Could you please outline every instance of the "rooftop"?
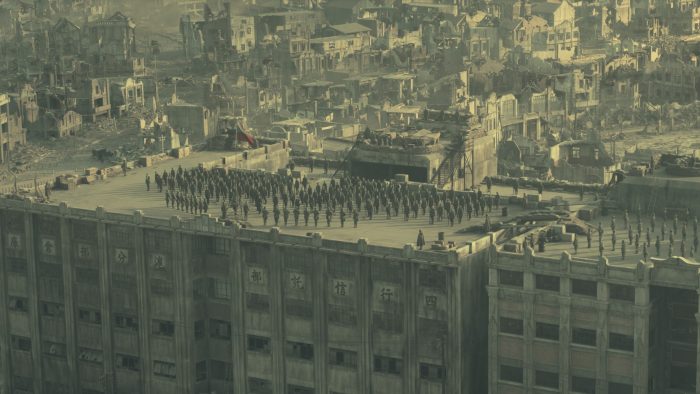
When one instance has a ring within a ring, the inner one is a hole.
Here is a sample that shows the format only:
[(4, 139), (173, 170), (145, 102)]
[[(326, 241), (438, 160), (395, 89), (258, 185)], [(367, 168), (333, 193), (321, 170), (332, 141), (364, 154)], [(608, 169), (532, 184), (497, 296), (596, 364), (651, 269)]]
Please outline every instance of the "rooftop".
[[(155, 191), (155, 186), (147, 193), (144, 180), (147, 173), (153, 178), (154, 170), (161, 172), (182, 165), (183, 169), (197, 166), (199, 162), (206, 162), (226, 154), (222, 152), (196, 152), (187, 158), (160, 162), (149, 168), (138, 168), (128, 171), (126, 176), (119, 175), (88, 185), (80, 185), (72, 191), (57, 191), (52, 194), (52, 204), (65, 202), (71, 207), (93, 210), (102, 205), (106, 212), (131, 214), (136, 210), (141, 210), (145, 216), (164, 219), (177, 216), (184, 220), (193, 220), (195, 215), (165, 207), (164, 195)], [(333, 218), (330, 228), (326, 225), (325, 212), (321, 212), (318, 228), (311, 219), (308, 226), (303, 225), (303, 216), (299, 226), (294, 226), (292, 214), (286, 227), (280, 217), (280, 233), (303, 236), (313, 232), (322, 232), (324, 238), (338, 241), (355, 242), (361, 238), (367, 238), (370, 244), (383, 246), (400, 247), (408, 243), (415, 243), (419, 229), (423, 231), (427, 245), (438, 239), (438, 232), (444, 232), (446, 242), (453, 241), (458, 248), (488, 236), (481, 231), (462, 233), (458, 230), (473, 226), (482, 226), (485, 220), (483, 216), (467, 220), (465, 216), (461, 224), (451, 227), (446, 220), (430, 225), (428, 217), (419, 212), (418, 217), (405, 221), (401, 212), (398, 217), (387, 219), (384, 212), (376, 213), (372, 221), (366, 219), (364, 211), (357, 228), (353, 227), (351, 215), (347, 216), (345, 226), (341, 229), (337, 213)], [(266, 227), (263, 223), (262, 217), (255, 211), (253, 203), (248, 203), (251, 208), (247, 224), (251, 229), (269, 229), (275, 225), (271, 213)], [(312, 175), (307, 168), (296, 168), (306, 171), (312, 183), (327, 180), (329, 175), (325, 175), (318, 165)], [(493, 193), (497, 191), (503, 196), (502, 203), (511, 192), (509, 187), (494, 186)], [(216, 218), (220, 213), (220, 205), (213, 201), (210, 206), (209, 214)], [(508, 219), (523, 212), (519, 205), (510, 205)], [(491, 223), (495, 225), (501, 220), (500, 210), (494, 209), (491, 215)], [(548, 199), (560, 194), (545, 192), (544, 197)], [(537, 193), (534, 191), (523, 191), (529, 193)], [(272, 211), (270, 201), (268, 209)]]

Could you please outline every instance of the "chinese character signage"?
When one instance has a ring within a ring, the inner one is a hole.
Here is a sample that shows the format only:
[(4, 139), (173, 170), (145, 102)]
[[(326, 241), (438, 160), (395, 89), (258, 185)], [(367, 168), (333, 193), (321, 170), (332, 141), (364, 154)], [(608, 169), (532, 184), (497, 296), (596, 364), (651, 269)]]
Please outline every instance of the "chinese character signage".
[(18, 250), (22, 248), (22, 244), (21, 237), (19, 234), (9, 233), (7, 237), (7, 247), (10, 249), (14, 250)]
[(161, 270), (161, 271), (166, 269), (166, 259), (164, 255), (160, 254), (152, 254), (151, 257), (151, 265), (153, 269), (157, 270)]
[(435, 308), (438, 306), (439, 302), (439, 298), (438, 294), (428, 293), (427, 292), (423, 294), (423, 303), (426, 308)]
[(375, 299), (381, 304), (390, 304), (399, 302), (399, 296), (398, 287), (390, 285), (378, 283), (379, 284), (375, 284)]
[(56, 247), (55, 240), (50, 238), (42, 238), (41, 241), (41, 253), (46, 256), (55, 256), (56, 254)]
[(92, 258), (92, 249), (91, 245), (79, 243), (77, 246), (77, 253), (79, 258), (82, 259), (88, 259)]
[(305, 289), (305, 279), (306, 279), (305, 275), (300, 273), (294, 272), (290, 272), (288, 275), (288, 287), (293, 290), (301, 290)]
[(259, 285), (265, 285), (267, 280), (265, 271), (263, 268), (255, 267), (249, 267), (248, 272), (248, 279), (249, 283)]
[(124, 265), (129, 263), (129, 250), (127, 249), (116, 248), (114, 252), (114, 261), (118, 264), (122, 264)]
[(332, 279), (332, 287), (331, 292), (334, 296), (339, 297), (348, 297), (352, 296), (352, 289), (353, 285), (352, 281), (344, 279)]

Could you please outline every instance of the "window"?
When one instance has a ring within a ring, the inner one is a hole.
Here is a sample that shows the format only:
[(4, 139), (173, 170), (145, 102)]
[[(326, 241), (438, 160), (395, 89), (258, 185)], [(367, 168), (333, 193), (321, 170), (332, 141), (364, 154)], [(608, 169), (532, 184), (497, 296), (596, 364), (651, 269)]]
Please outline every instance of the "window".
[(583, 295), (593, 297), (597, 297), (597, 282), (593, 281), (577, 279), (572, 279), (572, 294)]
[(301, 386), (289, 384), (287, 386), (287, 394), (314, 394), (315, 390), (312, 388)]
[(64, 358), (66, 357), (66, 345), (62, 343), (51, 342), (49, 341), (43, 341), (43, 353), (50, 356)]
[(161, 279), (153, 278), (150, 280), (151, 288), (151, 293), (164, 296), (171, 296), (173, 292), (173, 286), (172, 282)]
[(210, 337), (218, 339), (230, 340), (231, 336), (231, 324), (227, 321), (212, 319), (210, 319)]
[(11, 338), (12, 347), (14, 350), (27, 351), (31, 351), (31, 339), (27, 337), (14, 335)]
[(537, 370), (535, 372), (535, 385), (548, 388), (559, 389), (559, 377), (558, 373)]
[(536, 337), (541, 339), (545, 339), (557, 341), (559, 338), (559, 325), (557, 324), (544, 323), (540, 322), (536, 322)]
[(201, 339), (205, 336), (205, 332), (206, 328), (205, 327), (205, 321), (203, 320), (198, 320), (194, 322), (194, 329), (195, 339)]
[(503, 333), (517, 335), (523, 335), (523, 323), (522, 319), (516, 319), (504, 317), (500, 317), (500, 332)]
[(300, 342), (287, 341), (286, 346), (286, 356), (290, 357), (307, 360), (313, 360), (314, 355), (313, 350), (313, 346), (314, 345)]
[(175, 328), (174, 322), (170, 321), (157, 320), (153, 320), (153, 324), (152, 328), (153, 330), (153, 334), (158, 335), (171, 337), (174, 336), (174, 332)]
[(216, 279), (212, 279), (212, 288), (211, 297), (219, 299), (231, 299), (231, 289), (230, 282), (226, 280)]
[(265, 295), (253, 293), (246, 293), (246, 305), (249, 310), (255, 312), (269, 312), (269, 296)]
[(634, 352), (634, 337), (627, 335), (615, 333), (609, 333), (609, 348), (611, 349), (630, 352)]
[(24, 312), (28, 312), (28, 302), (26, 298), (22, 297), (9, 297), (9, 309), (13, 311)]
[(610, 393), (621, 394), (632, 394), (633, 392), (633, 388), (631, 384), (627, 384), (619, 383), (609, 382), (608, 387), (608, 392)]
[(173, 363), (162, 361), (154, 360), (153, 365), (153, 371), (154, 375), (174, 379), (176, 376), (176, 365)]
[(93, 363), (102, 364), (103, 362), (103, 354), (101, 350), (91, 349), (82, 347), (78, 349), (78, 359), (84, 361)]
[(42, 316), (63, 317), (63, 304), (58, 304), (51, 302), (41, 302), (41, 312)]
[(535, 275), (535, 281), (536, 289), (556, 292), (560, 292), (560, 278), (556, 276), (546, 275)]
[(116, 368), (126, 369), (134, 371), (140, 371), (139, 359), (138, 357), (129, 355), (120, 354), (116, 354)]
[(226, 255), (231, 252), (230, 251), (230, 244), (227, 239), (223, 238), (219, 238), (218, 237), (214, 238), (214, 253), (220, 255)]
[(523, 370), (521, 367), (517, 367), (505, 365), (500, 365), (500, 380), (511, 382), (519, 383), (523, 383)]
[(348, 351), (348, 350), (329, 348), (329, 363), (332, 365), (356, 369), (357, 365), (357, 353), (353, 351)]
[(121, 314), (115, 314), (115, 326), (119, 328), (126, 329), (134, 331), (138, 331), (138, 319), (132, 316)]
[(580, 147), (572, 147), (572, 157), (577, 159), (580, 158)]
[(596, 384), (596, 378), (591, 378), (576, 376), (571, 376), (571, 391), (573, 392), (587, 394), (595, 394)]
[(523, 273), (518, 271), (502, 270), (498, 270), (499, 280), (500, 285), (510, 286), (522, 288), (523, 286)]
[(446, 375), (445, 372), (445, 368), (442, 366), (423, 363), (420, 363), (420, 378), (423, 379), (437, 381), (443, 381)]
[(609, 284), (609, 295), (610, 299), (618, 300), (623, 301), (634, 302), (635, 298), (635, 288), (632, 286), (612, 284)]
[(207, 362), (208, 361), (204, 360), (196, 363), (195, 367), (195, 371), (196, 381), (198, 382), (205, 381), (207, 378)]
[(248, 350), (253, 351), (266, 353), (270, 353), (271, 347), (270, 338), (262, 337), (252, 335), (248, 335)]
[(571, 338), (572, 343), (581, 345), (592, 346), (596, 346), (596, 331), (591, 329), (579, 328), (573, 328), (572, 331), (572, 340)]
[(250, 377), (249, 376), (248, 383), (250, 393), (255, 394), (272, 394), (272, 383), (268, 380)]
[(215, 360), (210, 360), (211, 378), (214, 379), (228, 381), (233, 381), (233, 368), (231, 363)]
[(330, 323), (346, 326), (355, 326), (357, 321), (357, 314), (355, 309), (351, 307), (331, 304), (328, 307), (328, 319)]
[(402, 360), (397, 358), (380, 356), (374, 356), (374, 372), (386, 373), (390, 374), (401, 375), (402, 367)]

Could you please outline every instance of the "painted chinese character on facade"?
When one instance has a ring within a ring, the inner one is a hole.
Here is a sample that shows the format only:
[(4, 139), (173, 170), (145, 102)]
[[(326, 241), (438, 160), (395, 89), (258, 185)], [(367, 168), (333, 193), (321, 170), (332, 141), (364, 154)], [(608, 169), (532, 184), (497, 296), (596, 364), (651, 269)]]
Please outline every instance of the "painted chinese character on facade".
[(264, 285), (266, 282), (265, 273), (263, 269), (254, 267), (250, 267), (252, 268), (249, 268), (249, 282), (255, 284), (260, 285)]
[(390, 302), (395, 301), (395, 293), (394, 289), (387, 287), (383, 287), (380, 291), (380, 297), (383, 302)]
[(21, 239), (20, 235), (12, 233), (8, 234), (8, 248), (11, 249), (16, 250), (21, 248)]
[(129, 252), (127, 249), (123, 249), (117, 248), (115, 251), (114, 258), (116, 263), (121, 264), (128, 264), (129, 260)]
[(91, 246), (86, 244), (78, 244), (78, 257), (82, 259), (88, 259), (92, 257), (92, 253)]
[(347, 296), (348, 294), (348, 285), (345, 281), (341, 280), (335, 280), (333, 285), (334, 289), (334, 294), (338, 296)]
[(55, 242), (53, 239), (45, 238), (43, 239), (42, 240), (42, 252), (43, 254), (48, 256), (52, 256), (56, 255), (56, 247)]
[(295, 273), (289, 273), (289, 284), (292, 289), (294, 289), (301, 290), (305, 288), (305, 277), (303, 274)]
[(166, 260), (164, 255), (160, 254), (153, 254), (152, 257), (152, 267), (157, 270), (165, 270), (166, 268)]

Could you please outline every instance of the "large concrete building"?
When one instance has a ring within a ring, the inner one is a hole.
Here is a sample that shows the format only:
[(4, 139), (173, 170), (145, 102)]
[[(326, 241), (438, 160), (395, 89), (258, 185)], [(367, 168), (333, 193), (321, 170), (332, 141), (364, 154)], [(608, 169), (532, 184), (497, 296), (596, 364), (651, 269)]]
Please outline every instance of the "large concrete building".
[[(380, 218), (356, 228), (329, 228), (330, 237), (298, 227), (274, 228), (248, 224), (247, 229), (203, 216), (173, 216), (118, 213), (122, 198), (102, 199), (96, 193), (93, 199), (107, 204), (94, 210), (6, 198), (0, 199), (0, 306), (0, 391), (11, 393), (298, 393), (485, 393), (486, 369), (481, 360), (486, 353), (486, 259), (494, 234), (456, 235), (455, 228), (437, 224), (431, 230), (447, 232), (456, 245), (442, 250), (421, 250), (395, 240), (405, 236), (400, 229), (389, 235), (395, 242), (374, 244), (360, 236), (380, 232), (386, 225)], [(85, 187), (121, 193), (135, 177), (117, 177), (109, 182)], [(399, 219), (395, 222), (414, 238), (418, 230)], [(133, 196), (127, 206), (139, 208), (141, 199)], [(84, 189), (63, 195), (85, 197)], [(146, 208), (146, 212), (161, 212), (167, 208)]]
[(638, 252), (621, 260), (619, 255), (610, 258), (580, 257), (563, 251), (536, 253), (529, 246), (522, 250), (518, 247), (496, 252), (489, 263), (489, 385), (491, 393), (534, 393), (555, 392), (629, 394), (654, 393), (700, 393), (698, 366), (698, 339), (700, 283), (700, 263), (681, 257), (651, 258), (644, 262)]

